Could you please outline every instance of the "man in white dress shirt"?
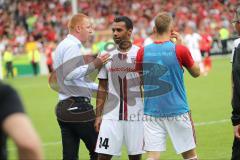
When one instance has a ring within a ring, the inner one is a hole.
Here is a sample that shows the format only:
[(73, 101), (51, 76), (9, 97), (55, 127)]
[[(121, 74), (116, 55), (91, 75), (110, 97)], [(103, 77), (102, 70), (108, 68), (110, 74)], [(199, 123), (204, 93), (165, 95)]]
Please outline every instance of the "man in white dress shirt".
[(61, 129), (63, 152), (63, 160), (77, 160), (78, 158), (80, 139), (84, 142), (89, 152), (90, 158), (91, 160), (95, 160), (97, 157), (94, 151), (97, 138), (97, 133), (94, 129), (95, 114), (93, 110), (93, 106), (89, 103), (92, 96), (92, 91), (97, 88), (97, 84), (89, 79), (89, 74), (93, 72), (96, 69), (100, 68), (104, 62), (108, 59), (108, 54), (103, 55), (96, 58), (90, 55), (83, 55), (84, 48), (82, 43), (86, 42), (93, 33), (93, 29), (88, 16), (81, 14), (72, 15), (68, 25), (69, 33), (65, 39), (60, 42), (56, 49), (55, 55), (53, 59), (54, 72), (52, 75), (57, 81), (59, 96), (59, 103), (57, 104), (56, 113), (58, 122)]

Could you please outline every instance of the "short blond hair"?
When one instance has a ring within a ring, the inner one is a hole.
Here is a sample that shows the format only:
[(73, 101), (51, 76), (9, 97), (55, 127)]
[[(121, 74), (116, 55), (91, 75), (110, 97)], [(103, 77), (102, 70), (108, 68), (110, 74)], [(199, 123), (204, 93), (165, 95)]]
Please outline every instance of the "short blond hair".
[(74, 30), (75, 26), (82, 23), (85, 18), (88, 18), (88, 16), (84, 14), (80, 13), (73, 15), (69, 21), (68, 23), (68, 27), (69, 31), (70, 31)]
[(166, 12), (161, 12), (156, 16), (155, 20), (155, 24), (156, 30), (159, 34), (162, 34), (168, 31), (170, 26), (173, 21), (173, 20), (172, 16), (168, 15), (170, 14)]

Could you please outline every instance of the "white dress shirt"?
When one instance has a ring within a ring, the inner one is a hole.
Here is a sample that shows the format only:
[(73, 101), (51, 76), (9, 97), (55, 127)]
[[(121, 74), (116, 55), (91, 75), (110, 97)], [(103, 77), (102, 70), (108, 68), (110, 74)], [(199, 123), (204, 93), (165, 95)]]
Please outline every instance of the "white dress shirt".
[(74, 36), (70, 34), (68, 34), (66, 38), (60, 42), (55, 51), (55, 54), (53, 58), (53, 66), (56, 71), (57, 75), (58, 84), (61, 88), (59, 92), (59, 99), (62, 100), (66, 99), (72, 96), (75, 97), (86, 97), (90, 98), (92, 95), (92, 91), (97, 90), (98, 85), (92, 81), (89, 80), (87, 75), (93, 71), (95, 69), (93, 64), (85, 64), (82, 56), (84, 55), (84, 48), (79, 40)]

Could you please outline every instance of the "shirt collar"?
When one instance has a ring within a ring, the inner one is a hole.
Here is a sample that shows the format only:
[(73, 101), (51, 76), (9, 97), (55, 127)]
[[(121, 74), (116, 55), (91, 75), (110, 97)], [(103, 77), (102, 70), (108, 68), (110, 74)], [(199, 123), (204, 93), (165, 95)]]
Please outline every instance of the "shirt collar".
[(79, 44), (81, 46), (82, 45), (81, 41), (74, 36), (75, 35), (69, 34), (68, 33), (67, 38), (68, 38)]

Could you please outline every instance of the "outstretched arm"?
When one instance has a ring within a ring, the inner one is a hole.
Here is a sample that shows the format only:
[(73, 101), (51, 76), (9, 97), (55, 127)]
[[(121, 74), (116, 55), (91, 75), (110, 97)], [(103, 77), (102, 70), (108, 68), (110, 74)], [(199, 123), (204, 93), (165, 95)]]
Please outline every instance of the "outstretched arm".
[[(84, 57), (79, 56), (78, 58), (82, 59), (82, 66), (76, 67), (78, 68), (73, 68), (73, 70), (68, 74), (67, 75), (65, 79), (66, 80), (78, 79), (87, 75), (91, 73), (96, 69), (97, 69), (101, 68), (103, 64), (107, 61), (110, 55), (107, 52), (106, 54), (100, 55), (89, 63), (90, 62), (85, 62), (84, 59), (85, 59), (84, 56), (87, 56), (85, 55), (82, 56)], [(69, 63), (70, 61), (70, 66), (73, 61), (74, 64), (75, 63), (74, 60), (69, 60), (69, 62), (66, 63)], [(69, 66), (65, 64), (66, 68)]]

